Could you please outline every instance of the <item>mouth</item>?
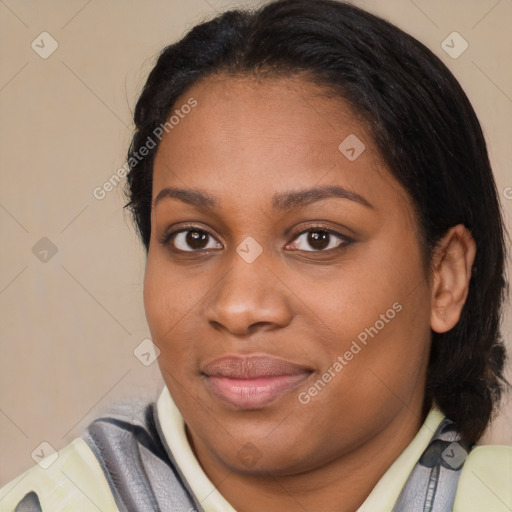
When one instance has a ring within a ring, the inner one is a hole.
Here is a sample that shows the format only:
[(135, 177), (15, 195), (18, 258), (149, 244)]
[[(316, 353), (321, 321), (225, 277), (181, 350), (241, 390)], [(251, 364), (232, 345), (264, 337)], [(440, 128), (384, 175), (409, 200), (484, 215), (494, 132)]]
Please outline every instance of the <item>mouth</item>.
[(202, 371), (207, 389), (217, 397), (234, 408), (246, 410), (253, 409), (261, 409), (278, 398), (293, 391), (309, 378), (313, 370), (289, 361), (265, 355), (253, 355), (251, 356), (228, 356), (217, 359), (205, 366)]

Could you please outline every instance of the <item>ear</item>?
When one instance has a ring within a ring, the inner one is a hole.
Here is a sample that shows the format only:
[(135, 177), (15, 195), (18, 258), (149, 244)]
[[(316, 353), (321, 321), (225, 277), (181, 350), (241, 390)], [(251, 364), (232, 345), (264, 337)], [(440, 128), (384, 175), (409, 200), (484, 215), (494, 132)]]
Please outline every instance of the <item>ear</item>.
[(436, 332), (441, 333), (449, 331), (457, 324), (468, 294), (472, 268), (476, 253), (476, 244), (470, 231), (464, 225), (458, 225), (451, 228), (439, 242), (435, 250), (433, 260), (432, 290), (431, 301), (431, 328)]

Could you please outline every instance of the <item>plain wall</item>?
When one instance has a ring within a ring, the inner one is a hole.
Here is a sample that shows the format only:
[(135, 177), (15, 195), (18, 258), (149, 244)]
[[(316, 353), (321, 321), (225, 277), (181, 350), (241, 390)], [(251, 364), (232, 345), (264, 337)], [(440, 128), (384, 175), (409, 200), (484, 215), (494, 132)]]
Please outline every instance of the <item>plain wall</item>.
[[(101, 200), (94, 197), (93, 190), (103, 185), (123, 165), (132, 130), (131, 115), (137, 97), (160, 49), (179, 38), (194, 24), (220, 11), (243, 3), (214, 0), (128, 0), (45, 0), (6, 0), (0, 3), (1, 64), (0, 75), (0, 177), (0, 272), (1, 355), (0, 362), (0, 486), (34, 464), (31, 454), (44, 440), (58, 450), (80, 434), (81, 429), (110, 404), (124, 397), (156, 398), (162, 385), (156, 363), (145, 367), (132, 352), (149, 334), (142, 303), (144, 253), (124, 208), (123, 182)], [(483, 126), (509, 228), (512, 215), (512, 94), (511, 39), (512, 3), (507, 0), (388, 0), (384, 2), (369, 1), (354, 2), (393, 22), (425, 43), (446, 63), (461, 82), (475, 108)], [(512, 445), (512, 407), (509, 401), (483, 442)], [(455, 30), (470, 44), (467, 50), (455, 60), (440, 45)], [(58, 48), (45, 60), (30, 46), (34, 40), (40, 53), (51, 49), (49, 36), (37, 37), (45, 30), (58, 42)], [(510, 307), (503, 331), (510, 347), (512, 336)]]

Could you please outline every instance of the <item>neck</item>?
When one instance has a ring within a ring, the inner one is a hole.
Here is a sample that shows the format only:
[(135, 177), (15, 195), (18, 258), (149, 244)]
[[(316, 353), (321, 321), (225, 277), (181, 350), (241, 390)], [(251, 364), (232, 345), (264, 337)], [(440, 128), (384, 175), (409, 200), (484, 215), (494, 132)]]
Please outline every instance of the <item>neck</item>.
[(375, 435), (356, 448), (335, 458), (322, 466), (302, 473), (282, 475), (275, 475), (270, 472), (263, 474), (249, 474), (234, 471), (221, 463), (199, 440), (189, 435), (190, 440), (197, 457), (206, 474), (218, 490), (237, 512), (294, 512), (298, 510), (323, 510), (327, 512), (355, 512), (365, 500), (383, 475), (414, 438), (425, 419), (427, 411), (420, 400), (416, 409), (403, 407), (393, 420)]

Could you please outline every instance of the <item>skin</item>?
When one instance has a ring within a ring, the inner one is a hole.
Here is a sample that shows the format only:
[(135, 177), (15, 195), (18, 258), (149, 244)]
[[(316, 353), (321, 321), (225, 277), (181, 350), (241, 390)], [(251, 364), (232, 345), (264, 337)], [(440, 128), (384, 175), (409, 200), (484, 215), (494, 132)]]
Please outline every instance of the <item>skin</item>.
[[(201, 190), (219, 202), (215, 209), (203, 201), (198, 207), (171, 196), (152, 204), (152, 230), (144, 284), (144, 301), (152, 339), (161, 351), (159, 362), (163, 378), (185, 420), (190, 443), (207, 476), (238, 512), (315, 510), (355, 511), (381, 477), (414, 437), (425, 418), (425, 381), (432, 329), (442, 333), (456, 324), (466, 297), (475, 248), (471, 234), (462, 226), (453, 227), (441, 241), (430, 272), (420, 248), (417, 225), (410, 198), (386, 168), (364, 125), (342, 98), (329, 96), (322, 89), (300, 78), (255, 79), (220, 75), (198, 83), (176, 102), (176, 109), (192, 96), (199, 104), (162, 139), (154, 163), (153, 202), (165, 187)], [(309, 379), (293, 391), (256, 410), (240, 410), (230, 406), (209, 392), (200, 370), (207, 362), (224, 355), (268, 354), (313, 369)], [(402, 308), (307, 405), (299, 402), (298, 394), (308, 390), (349, 348), (360, 333), (374, 324), (397, 302)], [(273, 195), (328, 185), (337, 185), (362, 196), (372, 207), (347, 198), (332, 197), (280, 211), (272, 206)], [(185, 234), (161, 243), (166, 233), (184, 230), (184, 223), (192, 223), (191, 231), (204, 230), (211, 234), (202, 245), (187, 245)], [(349, 134), (355, 134), (367, 148), (355, 161), (349, 161), (337, 148)], [(247, 263), (235, 250), (250, 235), (263, 251), (252, 263)], [(336, 235), (327, 236), (326, 249), (308, 243), (307, 227), (312, 234), (329, 228), (352, 240), (351, 244)], [(250, 442), (258, 460), (250, 467), (238, 454)]]

